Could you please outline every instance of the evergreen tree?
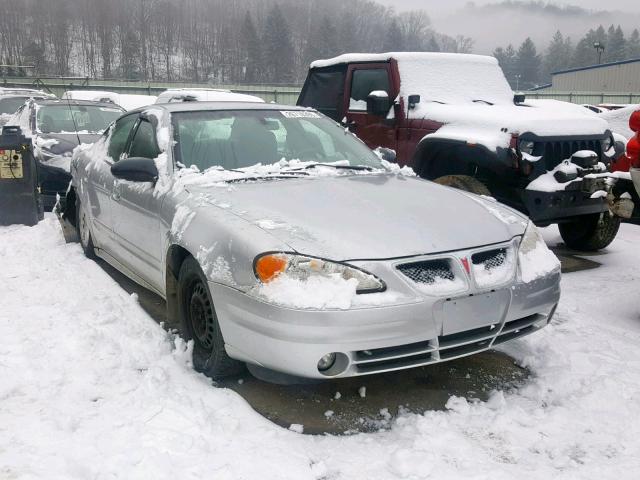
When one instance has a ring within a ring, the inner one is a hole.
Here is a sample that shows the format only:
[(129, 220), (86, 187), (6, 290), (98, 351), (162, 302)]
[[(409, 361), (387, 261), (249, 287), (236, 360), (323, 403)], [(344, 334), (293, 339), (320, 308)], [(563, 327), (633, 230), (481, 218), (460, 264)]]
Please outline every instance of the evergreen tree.
[(516, 53), (514, 48), (511, 44), (505, 49), (499, 47), (493, 52), (493, 56), (497, 59), (502, 70), (509, 84), (515, 89), (516, 87), (516, 80), (515, 76), (516, 72)]
[(318, 30), (318, 34), (320, 54), (320, 58), (329, 58), (335, 56), (338, 51), (337, 39), (338, 35), (337, 30), (332, 23), (326, 14), (321, 21)]
[(634, 29), (626, 45), (626, 57), (629, 59), (635, 59), (640, 58), (640, 33), (638, 29)]
[(386, 33), (383, 45), (383, 50), (389, 52), (393, 52), (402, 51), (404, 48), (404, 44), (402, 31), (395, 17), (391, 22)]
[(262, 55), (260, 41), (253, 21), (249, 12), (247, 10), (245, 17), (242, 30), (244, 43), (244, 53), (246, 61), (244, 79), (248, 83), (254, 83), (260, 80), (262, 69)]
[[(574, 52), (573, 59), (573, 67), (582, 67), (598, 64), (598, 54), (594, 47), (594, 43), (598, 42), (606, 47), (606, 34), (603, 27), (601, 26), (596, 30), (590, 29), (587, 33), (578, 43)], [(603, 53), (603, 60), (605, 57)]]
[(266, 56), (269, 60), (265, 68), (268, 82), (292, 82), (294, 73), (294, 52), (290, 28), (286, 21), (278, 4), (275, 4), (270, 10), (267, 17), (264, 39), (264, 44)]
[(619, 61), (625, 59), (626, 53), (626, 40), (619, 24), (616, 29), (612, 24), (609, 28), (607, 36), (606, 59), (609, 62)]
[(537, 52), (535, 45), (531, 38), (527, 37), (518, 50), (516, 58), (516, 69), (517, 75), (520, 75), (519, 82), (519, 89), (530, 88), (536, 85), (539, 78), (541, 63), (541, 59)]
[(550, 81), (551, 73), (570, 68), (573, 54), (573, 47), (570, 38), (564, 38), (560, 31), (557, 31), (550, 43), (543, 61), (542, 68), (543, 71), (542, 76), (543, 81), (547, 82)]

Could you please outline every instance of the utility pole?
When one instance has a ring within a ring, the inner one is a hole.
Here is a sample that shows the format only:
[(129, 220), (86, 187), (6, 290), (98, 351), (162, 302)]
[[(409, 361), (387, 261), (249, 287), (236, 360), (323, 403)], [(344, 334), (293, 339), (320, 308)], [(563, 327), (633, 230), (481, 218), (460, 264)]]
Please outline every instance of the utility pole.
[(521, 76), (521, 74), (517, 74), (514, 76), (516, 80), (516, 91), (519, 91), (519, 83)]
[(598, 57), (598, 64), (601, 64), (602, 54), (603, 53), (605, 49), (605, 45), (598, 41), (595, 41), (593, 45), (594, 49), (597, 51)]

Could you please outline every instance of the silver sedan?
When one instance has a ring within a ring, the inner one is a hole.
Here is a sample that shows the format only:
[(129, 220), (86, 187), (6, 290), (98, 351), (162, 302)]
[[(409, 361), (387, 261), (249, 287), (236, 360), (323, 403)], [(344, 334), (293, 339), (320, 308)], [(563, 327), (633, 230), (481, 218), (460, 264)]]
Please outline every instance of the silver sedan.
[(88, 256), (97, 255), (145, 287), (166, 298), (169, 317), (181, 320), (183, 337), (193, 342), (194, 368), (216, 378), (233, 373), (246, 362), (253, 369), (321, 379), (378, 373), (445, 361), (480, 352), (547, 326), (559, 300), (560, 265), (526, 217), (492, 200), (418, 179), (411, 170), (383, 161), (353, 135), (316, 111), (288, 106), (221, 102), (156, 105), (122, 115), (94, 146), (77, 148), (72, 164), (71, 217), (77, 225), (83, 249)]

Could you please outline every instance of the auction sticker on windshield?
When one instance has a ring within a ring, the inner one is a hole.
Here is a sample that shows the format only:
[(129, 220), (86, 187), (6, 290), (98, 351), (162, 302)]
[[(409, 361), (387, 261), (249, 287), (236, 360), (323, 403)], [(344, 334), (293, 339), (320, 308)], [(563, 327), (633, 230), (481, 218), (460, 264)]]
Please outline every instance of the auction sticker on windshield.
[(280, 113), (286, 118), (321, 118), (320, 114), (316, 112), (310, 111), (281, 111)]

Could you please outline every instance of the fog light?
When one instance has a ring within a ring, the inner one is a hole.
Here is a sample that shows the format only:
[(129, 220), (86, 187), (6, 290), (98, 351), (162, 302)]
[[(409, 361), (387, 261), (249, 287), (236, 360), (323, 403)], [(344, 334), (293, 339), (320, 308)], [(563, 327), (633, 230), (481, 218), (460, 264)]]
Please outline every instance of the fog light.
[(334, 364), (336, 360), (336, 353), (331, 353), (324, 355), (318, 362), (317, 367), (320, 372), (325, 371), (331, 368)]

